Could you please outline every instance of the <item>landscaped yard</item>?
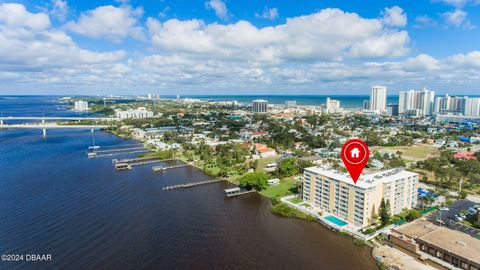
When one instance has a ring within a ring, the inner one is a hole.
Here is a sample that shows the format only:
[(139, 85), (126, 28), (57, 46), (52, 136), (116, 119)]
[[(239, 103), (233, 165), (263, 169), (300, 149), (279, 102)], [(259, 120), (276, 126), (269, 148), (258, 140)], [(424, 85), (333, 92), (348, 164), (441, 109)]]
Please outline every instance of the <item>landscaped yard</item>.
[(294, 188), (296, 181), (293, 177), (289, 177), (284, 179), (280, 181), (280, 184), (269, 186), (264, 190), (260, 192), (263, 195), (270, 198), (281, 197), (291, 194), (292, 194), (291, 190)]
[(292, 198), (287, 200), (295, 204), (301, 203), (302, 201), (300, 198), (296, 197)]
[(256, 170), (257, 171), (261, 171), (266, 172), (265, 168), (267, 164), (269, 164), (274, 162), (280, 157), (278, 156), (273, 156), (275, 157), (271, 157), (260, 159), (258, 160), (258, 164)]

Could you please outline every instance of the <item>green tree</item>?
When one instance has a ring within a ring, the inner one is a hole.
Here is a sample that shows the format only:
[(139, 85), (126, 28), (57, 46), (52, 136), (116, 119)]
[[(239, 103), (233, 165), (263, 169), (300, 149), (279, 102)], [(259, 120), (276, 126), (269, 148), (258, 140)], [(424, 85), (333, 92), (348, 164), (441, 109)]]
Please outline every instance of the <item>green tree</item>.
[(286, 158), (280, 161), (277, 168), (275, 173), (280, 177), (287, 177), (292, 176), (297, 174), (301, 171), (300, 170), (297, 164), (297, 159), (292, 157), (290, 158)]
[(240, 186), (244, 187), (247, 189), (255, 189), (259, 191), (263, 190), (264, 189), (268, 186), (267, 181), (268, 177), (267, 176), (264, 172), (251, 172), (253, 173), (248, 173), (243, 176), (239, 179)]
[(388, 200), (386, 201), (382, 198), (379, 209), (379, 215), (382, 227), (388, 224), (390, 220), (390, 204)]
[(408, 214), (406, 216), (406, 220), (410, 222), (411, 221), (412, 221), (421, 217), (421, 213), (417, 210), (413, 209), (411, 210), (409, 210)]

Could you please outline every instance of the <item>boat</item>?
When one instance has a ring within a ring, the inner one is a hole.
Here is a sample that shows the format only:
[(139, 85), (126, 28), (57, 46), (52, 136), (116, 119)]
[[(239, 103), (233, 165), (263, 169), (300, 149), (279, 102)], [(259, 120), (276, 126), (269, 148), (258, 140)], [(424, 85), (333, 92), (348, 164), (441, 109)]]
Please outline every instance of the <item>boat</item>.
[(88, 156), (88, 158), (95, 158), (97, 155), (97, 153), (93, 152), (91, 152), (87, 154)]
[(117, 163), (116, 165), (115, 163), (115, 168), (118, 170), (132, 169), (132, 166), (130, 164), (126, 163)]
[(100, 149), (100, 146), (89, 146), (88, 149), (90, 151), (96, 150)]
[(167, 170), (167, 168), (162, 166), (156, 166), (152, 167), (152, 170), (155, 172), (162, 172)]

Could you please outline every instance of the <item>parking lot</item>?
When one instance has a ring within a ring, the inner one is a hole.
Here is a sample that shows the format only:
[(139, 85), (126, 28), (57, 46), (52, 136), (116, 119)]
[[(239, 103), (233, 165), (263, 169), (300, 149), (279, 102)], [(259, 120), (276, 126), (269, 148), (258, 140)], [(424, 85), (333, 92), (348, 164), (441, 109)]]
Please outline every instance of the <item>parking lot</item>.
[(445, 225), (450, 228), (470, 235), (473, 237), (480, 237), (480, 230), (470, 227), (466, 226), (459, 222), (455, 219), (455, 215), (458, 215), (462, 210), (467, 209), (476, 205), (474, 202), (467, 200), (461, 200), (448, 206), (449, 210), (447, 211), (437, 211), (429, 216), (428, 219), (433, 223), (438, 224), (438, 220), (442, 220)]

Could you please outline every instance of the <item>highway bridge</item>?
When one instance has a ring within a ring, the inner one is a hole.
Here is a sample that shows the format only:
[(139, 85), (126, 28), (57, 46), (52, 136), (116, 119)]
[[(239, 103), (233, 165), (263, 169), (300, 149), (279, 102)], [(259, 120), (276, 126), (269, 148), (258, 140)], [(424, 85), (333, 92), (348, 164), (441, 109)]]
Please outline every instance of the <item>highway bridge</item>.
[[(46, 117), (30, 116), (26, 116), (16, 117), (11, 116), (7, 117), (0, 117), (0, 129), (43, 129), (43, 135), (46, 136), (46, 130), (49, 129), (92, 129), (90, 130), (106, 128), (109, 126), (107, 125), (85, 125), (77, 124), (65, 125), (59, 124), (51, 121), (79, 121), (83, 120), (96, 121), (102, 121), (107, 122), (121, 120), (117, 118), (93, 117)], [(7, 124), (6, 121), (14, 121), (18, 122), (25, 121), (31, 121), (27, 123), (23, 123)], [(41, 121), (39, 122), (30, 122), (32, 121)]]

